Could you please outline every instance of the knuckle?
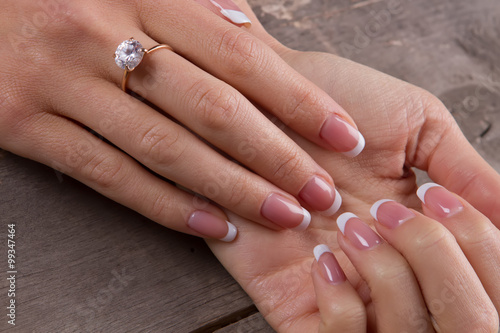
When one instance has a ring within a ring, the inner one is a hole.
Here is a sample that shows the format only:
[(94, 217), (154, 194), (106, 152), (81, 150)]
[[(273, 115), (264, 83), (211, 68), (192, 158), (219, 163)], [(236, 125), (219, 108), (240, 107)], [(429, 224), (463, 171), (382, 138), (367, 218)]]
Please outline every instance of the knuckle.
[(296, 93), (290, 96), (296, 96), (288, 107), (284, 111), (286, 114), (287, 121), (291, 121), (295, 119), (299, 119), (305, 121), (309, 121), (313, 119), (314, 112), (307, 112), (313, 110), (320, 110), (325, 108), (321, 103), (318, 95), (314, 92), (312, 88), (307, 88), (303, 86), (296, 89)]
[(408, 281), (412, 281), (413, 277), (412, 270), (406, 262), (395, 264), (389, 267), (384, 266), (379, 268), (375, 270), (374, 275), (375, 279), (380, 283), (386, 283), (394, 286), (395, 285), (400, 286), (407, 285)]
[(486, 217), (482, 217), (483, 220), (477, 222), (469, 224), (468, 228), (464, 228), (462, 232), (458, 237), (460, 237), (460, 241), (467, 247), (485, 247), (494, 246), (494, 240), (500, 236), (500, 232)]
[(419, 251), (432, 253), (435, 251), (441, 251), (449, 247), (455, 240), (451, 233), (446, 230), (446, 228), (436, 223), (428, 226), (425, 230), (422, 230), (419, 234), (415, 236), (414, 240), (414, 244), (418, 250), (416, 253), (419, 253)]
[(115, 188), (120, 185), (124, 177), (123, 169), (124, 165), (124, 161), (121, 157), (114, 155), (98, 154), (89, 158), (82, 166), (82, 172), (88, 180), (102, 188)]
[(164, 193), (160, 193), (155, 196), (154, 200), (150, 201), (151, 208), (148, 210), (150, 215), (151, 219), (158, 222), (164, 219), (168, 216), (172, 215), (170, 211), (171, 207), (171, 198)]
[(139, 139), (139, 143), (138, 145), (141, 156), (146, 164), (153, 163), (160, 163), (166, 167), (172, 166), (179, 159), (183, 152), (182, 148), (179, 146), (180, 132), (177, 130), (170, 130), (161, 125), (155, 125), (148, 129)]
[[(339, 325), (339, 320), (346, 324), (350, 322), (353, 328), (359, 328), (360, 324), (366, 321), (366, 316), (364, 306), (359, 302), (354, 303), (346, 306), (345, 304), (340, 305), (340, 304), (331, 305), (327, 316), (322, 316), (321, 327), (320, 332), (333, 332)], [(342, 325), (343, 327), (347, 328), (351, 325)]]
[(246, 176), (239, 176), (232, 184), (229, 192), (229, 197), (227, 201), (230, 207), (240, 207), (246, 203), (248, 198), (247, 197), (247, 192), (250, 185), (250, 182)]
[(297, 181), (297, 174), (304, 172), (306, 169), (304, 165), (304, 160), (301, 156), (299, 151), (294, 150), (281, 157), (279, 155), (277, 160), (274, 162), (275, 168), (272, 174), (273, 180), (280, 182)]
[(235, 92), (227, 88), (221, 88), (215, 89), (204, 83), (196, 83), (191, 90), (192, 101), (194, 104), (193, 110), (199, 123), (205, 127), (214, 130), (223, 130), (229, 128), (234, 122), (236, 118), (236, 112), (239, 108), (240, 104), (240, 99)]
[(226, 30), (222, 35), (219, 46), (218, 53), (222, 63), (230, 75), (240, 77), (245, 77), (252, 74), (254, 75), (259, 73), (259, 68), (261, 68), (264, 61), (263, 49), (252, 35), (246, 32), (231, 30)]

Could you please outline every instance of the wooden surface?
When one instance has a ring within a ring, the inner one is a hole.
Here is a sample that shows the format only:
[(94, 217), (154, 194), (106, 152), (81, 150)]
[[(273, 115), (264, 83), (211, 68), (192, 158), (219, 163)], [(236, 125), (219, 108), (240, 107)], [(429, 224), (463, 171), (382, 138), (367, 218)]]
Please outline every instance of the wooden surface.
[[(5, 257), (7, 224), (16, 223), (18, 264), (16, 328), (12, 329), (6, 322), (5, 309), (7, 302), (6, 262), (0, 258), (0, 299), (1, 310), (0, 331), (35, 332), (246, 332), (272, 332), (247, 296), (212, 255), (203, 241), (165, 229), (93, 192), (84, 186), (46, 167), (0, 150), (0, 240)], [(251, 0), (250, 2), (269, 31), (288, 46), (299, 49), (334, 52), (426, 88), (443, 99), (453, 113), (469, 139), (496, 169), (500, 171), (500, 114), (498, 110), (500, 103), (500, 6), (497, 0), (468, 1), (464, 0), (370, 0), (364, 1), (338, 0)]]

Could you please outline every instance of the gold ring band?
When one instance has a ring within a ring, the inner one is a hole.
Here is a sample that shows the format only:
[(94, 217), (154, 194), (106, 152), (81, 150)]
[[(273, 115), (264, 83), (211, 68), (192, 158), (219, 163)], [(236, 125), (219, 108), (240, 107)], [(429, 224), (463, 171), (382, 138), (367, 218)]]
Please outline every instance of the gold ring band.
[(121, 85), (121, 89), (125, 92), (127, 91), (127, 84), (130, 74), (142, 61), (144, 56), (153, 52), (157, 50), (164, 49), (168, 49), (173, 52), (173, 48), (171, 46), (164, 44), (160, 44), (153, 47), (147, 50), (143, 48), (141, 44), (132, 37), (130, 39), (123, 42), (118, 46), (117, 50), (114, 55), (115, 59), (115, 63), (122, 69), (124, 69), (124, 72)]

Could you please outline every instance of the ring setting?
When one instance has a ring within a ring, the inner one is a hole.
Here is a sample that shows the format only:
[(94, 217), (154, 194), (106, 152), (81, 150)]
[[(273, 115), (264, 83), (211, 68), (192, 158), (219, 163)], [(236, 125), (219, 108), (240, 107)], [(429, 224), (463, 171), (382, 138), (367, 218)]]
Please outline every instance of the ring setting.
[(124, 70), (132, 71), (141, 63), (143, 58), (146, 51), (140, 42), (132, 38), (130, 38), (119, 45), (115, 53), (115, 62), (117, 66)]
[(133, 70), (139, 66), (143, 59), (146, 55), (155, 51), (159, 49), (168, 49), (172, 51), (174, 50), (168, 45), (164, 44), (160, 44), (148, 49), (143, 48), (142, 44), (138, 41), (132, 37), (129, 39), (124, 41), (120, 44), (115, 52), (114, 56), (116, 65), (124, 71), (122, 82), (121, 86), (122, 90), (126, 92), (127, 88), (126, 88), (128, 79), (130, 74)]

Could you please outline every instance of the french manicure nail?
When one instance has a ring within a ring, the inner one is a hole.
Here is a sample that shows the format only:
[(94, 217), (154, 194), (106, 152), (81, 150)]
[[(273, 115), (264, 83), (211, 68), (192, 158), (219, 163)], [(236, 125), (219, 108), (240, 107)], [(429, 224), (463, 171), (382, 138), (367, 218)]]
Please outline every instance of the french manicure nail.
[(237, 228), (233, 224), (205, 211), (198, 210), (192, 213), (189, 218), (187, 223), (190, 228), (199, 233), (207, 237), (211, 238), (218, 239), (225, 242), (229, 242), (233, 241), (236, 237), (237, 233)]
[(320, 137), (338, 152), (340, 152), (349, 157), (354, 157), (360, 154), (365, 146), (365, 140), (362, 134), (350, 124), (340, 117), (336, 115), (331, 115), (325, 122), (320, 132)]
[(324, 279), (328, 282), (332, 284), (339, 284), (346, 281), (346, 277), (343, 271), (335, 257), (332, 252), (326, 244), (320, 244), (315, 247), (313, 252), (316, 260), (318, 264), (320, 272)]
[(378, 201), (371, 206), (370, 212), (373, 218), (388, 228), (393, 229), (416, 216), (413, 212), (403, 205), (392, 200), (384, 199)]
[(337, 218), (337, 224), (339, 229), (349, 240), (354, 246), (361, 250), (370, 249), (383, 242), (382, 240), (373, 230), (354, 214), (350, 213), (344, 213)]
[(272, 193), (265, 201), (261, 209), (261, 213), (265, 218), (282, 227), (299, 231), (305, 230), (309, 225), (311, 221), (311, 215), (307, 210), (291, 200), (281, 195)]
[(443, 218), (450, 217), (462, 211), (464, 207), (460, 201), (450, 192), (440, 185), (433, 183), (427, 183), (419, 187), (417, 191), (417, 195), (424, 205), (437, 215)]
[(336, 189), (322, 178), (318, 176), (314, 176), (302, 189), (299, 194), (299, 197), (311, 207), (325, 216), (330, 216), (335, 214), (338, 210), (342, 202), (341, 196)]
[(233, 1), (229, 0), (219, 0), (215, 1), (211, 0), (209, 1), (220, 10), (221, 14), (227, 18), (232, 22), (239, 25), (246, 24), (251, 24), (250, 20)]

